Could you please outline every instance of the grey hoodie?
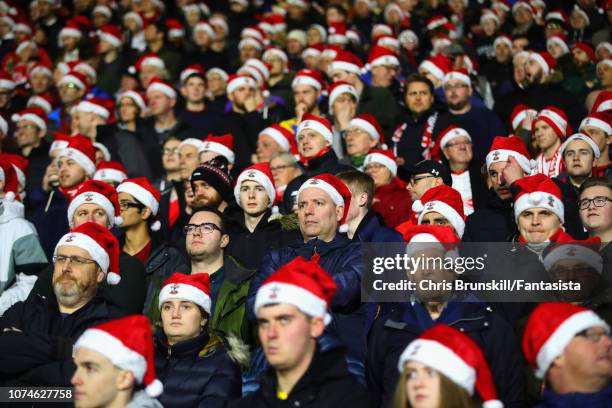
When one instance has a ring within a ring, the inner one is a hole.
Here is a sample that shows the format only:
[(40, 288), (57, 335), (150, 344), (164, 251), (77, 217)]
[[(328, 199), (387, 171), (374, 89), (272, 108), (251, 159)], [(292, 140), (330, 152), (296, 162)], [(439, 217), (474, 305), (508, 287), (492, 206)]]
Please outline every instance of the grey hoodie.
[(150, 396), (143, 390), (136, 392), (133, 396), (132, 400), (124, 408), (163, 408), (163, 405), (156, 399)]

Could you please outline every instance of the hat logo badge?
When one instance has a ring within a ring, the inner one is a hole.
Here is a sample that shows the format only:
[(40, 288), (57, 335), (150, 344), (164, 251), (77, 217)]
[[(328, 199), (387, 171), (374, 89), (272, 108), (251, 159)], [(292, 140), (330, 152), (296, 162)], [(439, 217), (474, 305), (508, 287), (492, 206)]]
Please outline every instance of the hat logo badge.
[(73, 242), (73, 241), (75, 237), (75, 235), (74, 234), (70, 234), (67, 238), (65, 242)]
[(431, 174), (437, 176), (439, 176), (439, 171), (436, 169), (432, 169)]
[(493, 160), (495, 161), (499, 160), (500, 156), (500, 155), (499, 151), (495, 151), (492, 157)]
[(269, 296), (269, 299), (276, 299), (278, 296), (278, 292), (280, 291), (280, 287), (276, 286), (275, 285), (272, 289), (271, 287), (271, 292)]
[(316, 179), (311, 179), (311, 180), (309, 184), (314, 185), (318, 185), (318, 180)]
[(549, 196), (548, 199), (548, 206), (553, 207), (554, 207), (554, 198), (551, 196)]
[(567, 256), (574, 257), (576, 256), (576, 252), (575, 248), (571, 247), (569, 247), (566, 252)]
[(413, 348), (410, 354), (410, 356), (415, 356), (418, 352), (421, 346), (420, 344), (416, 344)]
[(247, 173), (247, 178), (253, 178), (257, 177), (255, 175), (255, 171), (251, 170)]
[(434, 209), (434, 204), (433, 202), (429, 202), (425, 207), (425, 210), (430, 211)]
[(173, 284), (172, 283), (169, 294), (174, 295), (178, 294), (178, 290), (179, 286), (178, 284)]
[(84, 194), (85, 198), (86, 203), (87, 202), (89, 202), (93, 201), (93, 193), (92, 193), (89, 192)]

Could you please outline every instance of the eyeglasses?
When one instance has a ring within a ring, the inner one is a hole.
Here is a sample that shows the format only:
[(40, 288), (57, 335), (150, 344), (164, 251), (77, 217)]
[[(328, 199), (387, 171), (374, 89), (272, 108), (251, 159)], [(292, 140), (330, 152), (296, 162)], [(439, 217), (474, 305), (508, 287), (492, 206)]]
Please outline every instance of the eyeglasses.
[(80, 266), (87, 264), (96, 263), (96, 261), (89, 259), (77, 256), (73, 256), (55, 255), (52, 259), (54, 264), (65, 264), (68, 260), (71, 264), (75, 265)]
[(591, 342), (595, 344), (599, 343), (599, 342), (602, 338), (603, 337), (609, 338), (610, 334), (604, 331), (595, 331), (592, 329), (586, 329), (576, 334), (576, 336), (584, 337), (585, 338)]
[(472, 145), (472, 142), (470, 141), (459, 141), (457, 142), (449, 143), (444, 147), (453, 148), (459, 146), (465, 146), (467, 147)]
[(30, 129), (34, 129), (38, 126), (31, 124), (23, 124), (25, 125), (18, 126), (17, 125), (16, 130)]
[(271, 172), (274, 172), (282, 170), (289, 168), (296, 167), (293, 165), (280, 165), (282, 166), (270, 167)]
[(585, 199), (579, 200), (578, 205), (579, 205), (579, 209), (582, 210), (588, 209), (591, 205), (592, 202), (595, 207), (603, 207), (605, 206), (607, 202), (612, 201), (609, 197), (599, 196), (592, 199)]
[(78, 88), (78, 85), (74, 83), (70, 82), (63, 84), (62, 87), (71, 88), (71, 89)]
[(421, 180), (423, 180), (429, 178), (436, 177), (432, 175), (423, 175), (425, 176), (413, 177), (410, 179), (410, 183), (414, 185), (417, 182)]
[(201, 224), (188, 224), (183, 228), (185, 235), (191, 235), (197, 232), (201, 234), (210, 234), (217, 230), (223, 235), (223, 230), (215, 224), (211, 223), (203, 223)]
[(121, 211), (126, 211), (130, 208), (137, 208), (141, 209), (145, 207), (143, 204), (134, 202), (130, 202), (122, 201), (124, 202), (120, 202), (119, 205)]

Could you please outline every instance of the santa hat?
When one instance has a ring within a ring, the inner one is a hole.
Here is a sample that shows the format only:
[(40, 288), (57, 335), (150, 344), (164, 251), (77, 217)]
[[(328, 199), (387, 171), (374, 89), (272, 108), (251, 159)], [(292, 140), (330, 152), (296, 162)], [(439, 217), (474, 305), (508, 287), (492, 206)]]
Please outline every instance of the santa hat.
[(286, 31), (287, 24), (286, 24), (284, 15), (277, 13), (271, 13), (264, 17), (263, 22), (267, 23), (272, 27), (271, 32), (273, 33), (277, 33)]
[(328, 91), (329, 94), (328, 99), (328, 103), (329, 111), (331, 114), (333, 104), (337, 98), (341, 95), (345, 93), (352, 95), (355, 99), (358, 104), (359, 100), (359, 94), (356, 88), (351, 84), (347, 82), (343, 81), (337, 81), (332, 84)]
[(54, 139), (50, 146), (49, 151), (49, 153), (57, 149), (62, 149), (67, 148), (71, 137), (69, 134), (63, 133), (59, 131), (55, 133)]
[(440, 185), (431, 188), (424, 193), (420, 200), (414, 201), (412, 207), (413, 211), (419, 213), (418, 220), (419, 225), (422, 222), (424, 215), (430, 212), (437, 212), (447, 219), (454, 229), (459, 237), (462, 237), (465, 229), (465, 216), (463, 208), (463, 202), (460, 193), (455, 189), (446, 185)]
[(108, 120), (114, 107), (114, 104), (111, 100), (96, 97), (81, 101), (76, 107), (77, 112), (88, 112), (93, 113), (97, 115), (106, 120)]
[(28, 47), (30, 47), (33, 52), (37, 52), (38, 48), (37, 44), (32, 40), (28, 38), (19, 43), (19, 44), (15, 49), (15, 54), (19, 54), (23, 51)]
[(144, 23), (143, 17), (137, 12), (133, 11), (131, 11), (124, 14), (123, 18), (124, 24), (128, 19), (132, 19), (135, 21), (138, 28), (142, 28)]
[(47, 127), (46, 124), (46, 120), (47, 116), (44, 111), (40, 108), (36, 107), (31, 107), (23, 110), (18, 113), (13, 114), (11, 118), (13, 122), (18, 122), (22, 120), (29, 121), (33, 123), (41, 130), (46, 131)]
[[(431, 247), (446, 249), (445, 245), (438, 245), (441, 244), (450, 244), (453, 249), (460, 241), (453, 229), (449, 226), (435, 225), (412, 225), (402, 233), (403, 238), (406, 242), (414, 244), (436, 244)], [(406, 253), (413, 253), (411, 251)]]
[(49, 94), (45, 94), (41, 95), (32, 95), (28, 100), (26, 105), (28, 108), (33, 107), (37, 107), (41, 108), (44, 112), (46, 117), (53, 109), (54, 101), (53, 97)]
[(15, 171), (17, 177), (18, 183), (22, 188), (25, 188), (27, 177), (26, 175), (29, 164), (29, 160), (19, 154), (4, 153), (0, 153), (0, 160), (5, 160), (9, 162), (13, 167)]
[(263, 49), (263, 45), (261, 42), (254, 38), (250, 37), (245, 37), (247, 38), (244, 38), (239, 42), (238, 47), (239, 50), (248, 45), (249, 45), (260, 51)]
[[(395, 57), (394, 51), (398, 51), (400, 47), (400, 39), (393, 36), (387, 35), (383, 35), (378, 37), (377, 36), (375, 43), (375, 47), (381, 47), (386, 50), (392, 52)], [(399, 60), (396, 64), (395, 61), (390, 61), (391, 63), (387, 65), (399, 65)], [(372, 50), (375, 48), (373, 47), (369, 55), (372, 56)]]
[(65, 37), (71, 37), (80, 38), (82, 37), (81, 28), (77, 23), (69, 21), (60, 31), (58, 37), (58, 42), (61, 48), (62, 46), (62, 39)]
[(500, 22), (499, 18), (495, 12), (493, 10), (489, 9), (482, 9), (480, 20), (480, 24), (483, 25), (486, 20), (493, 20), (496, 25), (499, 26)]
[(182, 70), (179, 78), (181, 83), (184, 83), (190, 76), (195, 75), (199, 76), (203, 78), (205, 77), (205, 71), (201, 64), (191, 64)]
[(576, 4), (575, 3), (572, 13), (575, 13), (583, 17), (586, 21), (587, 26), (590, 25), (590, 19), (588, 15), (588, 13), (581, 8)]
[(118, 95), (117, 100), (118, 103), (123, 97), (127, 97), (131, 99), (140, 109), (142, 111), (146, 110), (147, 108), (147, 100), (144, 94), (134, 90), (130, 90), (122, 93)]
[(204, 150), (204, 144), (203, 140), (194, 138), (187, 138), (180, 142), (178, 146), (178, 150), (180, 151), (180, 150), (183, 146), (187, 145), (195, 147), (198, 153), (198, 154)]
[(220, 68), (216, 67), (213, 68), (209, 69), (206, 74), (207, 79), (208, 77), (209, 79), (211, 75), (215, 74), (220, 76), (223, 81), (227, 82), (229, 78), (229, 76), (226, 71)]
[(327, 42), (327, 37), (328, 37), (326, 29), (321, 25), (319, 24), (312, 24), (308, 27), (309, 31), (310, 29), (314, 29), (318, 31), (321, 37), (321, 41), (323, 42)]
[(83, 73), (73, 70), (71, 70), (59, 80), (57, 84), (58, 88), (65, 84), (71, 83), (75, 84), (78, 88), (83, 89), (87, 89), (89, 86), (89, 82), (87, 78)]
[(398, 38), (400, 42), (400, 44), (406, 47), (407, 46), (411, 43), (413, 43), (417, 47), (419, 43), (419, 39), (415, 32), (411, 30), (405, 30), (400, 33)]
[(234, 147), (234, 139), (232, 134), (229, 133), (227, 134), (217, 136), (210, 134), (203, 141), (202, 151), (211, 151), (217, 153), (222, 156), (226, 158), (230, 164), (233, 164), (235, 160), (235, 155), (233, 151)]
[(548, 177), (540, 173), (534, 175), (525, 177), (518, 180), (514, 183), (519, 192), (515, 197), (514, 210), (515, 220), (518, 224), (519, 215), (524, 211), (535, 208), (543, 208), (548, 210), (557, 215), (562, 223), (564, 222), (564, 205), (559, 187)]
[(298, 126), (295, 134), (297, 138), (301, 132), (305, 130), (310, 129), (318, 133), (331, 145), (333, 142), (333, 135), (331, 123), (326, 119), (322, 117), (316, 116), (309, 113), (305, 113), (302, 117), (301, 121)]
[(612, 135), (612, 115), (602, 112), (595, 112), (588, 115), (580, 124), (579, 131), (583, 131), (587, 127), (593, 127), (598, 129), (602, 131), (607, 135)]
[(440, 160), (440, 151), (444, 148), (453, 140), (460, 137), (467, 137), (471, 141), (471, 137), (468, 132), (464, 129), (454, 125), (451, 125), (441, 132), (436, 141), (432, 151), (432, 157), (436, 160)]
[(295, 140), (295, 136), (293, 132), (289, 130), (284, 127), (277, 124), (273, 124), (266, 128), (259, 133), (258, 138), (265, 134), (271, 137), (280, 147), (282, 152), (290, 152), (294, 154), (297, 153), (297, 148)]
[(557, 64), (556, 60), (547, 52), (530, 52), (528, 59), (529, 61), (533, 60), (540, 65), (545, 75), (549, 75), (550, 71), (556, 68)]
[[(612, 53), (612, 43), (608, 41), (603, 41), (598, 44), (595, 49), (596, 53), (598, 53), (603, 49), (607, 51), (608, 53)], [(603, 60), (599, 62), (608, 61), (608, 63), (611, 63), (610, 60)]]
[(486, 157), (486, 162), (487, 170), (493, 163), (500, 162), (507, 162), (510, 156), (514, 157), (517, 161), (520, 167), (528, 174), (535, 168), (535, 161), (531, 160), (531, 158), (524, 141), (520, 137), (514, 136), (496, 136)]
[(354, 117), (349, 123), (349, 127), (354, 126), (364, 130), (370, 137), (378, 142), (384, 137), (384, 133), (377, 119), (372, 115), (368, 113), (364, 113)]
[(458, 69), (449, 72), (445, 75), (442, 82), (443, 86), (451, 80), (456, 80), (461, 82), (465, 84), (469, 87), (471, 87), (471, 81), (468, 73), (467, 70), (463, 69)]
[(296, 74), (292, 82), (292, 88), (301, 85), (308, 85), (314, 87), (318, 91), (322, 90), (324, 86), (324, 80), (323, 75), (320, 71), (316, 70), (308, 69), (300, 69)]
[(146, 393), (153, 398), (163, 393), (163, 385), (156, 377), (154, 362), (155, 358), (154, 344), (151, 324), (147, 317), (140, 315), (131, 315), (104, 323), (100, 325), (88, 328), (79, 338), (74, 345), (74, 350), (82, 348), (89, 349), (101, 354), (122, 370), (131, 371), (138, 384), (144, 384)]
[(347, 44), (348, 42), (347, 33), (347, 29), (346, 25), (342, 22), (331, 22), (328, 31), (328, 37), (327, 42), (330, 44)]
[(368, 166), (371, 163), (376, 163), (380, 164), (384, 166), (390, 171), (393, 176), (397, 176), (397, 167), (396, 158), (392, 151), (393, 150), (387, 150), (373, 149), (368, 152), (363, 164), (364, 168)]
[(123, 164), (119, 162), (115, 161), (102, 161), (98, 163), (96, 171), (93, 176), (93, 180), (103, 181), (106, 180), (110, 180), (119, 184), (124, 181), (127, 177), (127, 171)]
[(375, 24), (372, 26), (371, 33), (371, 37), (375, 39), (377, 35), (393, 35), (393, 29), (387, 24), (382, 24), (378, 23), (380, 24)]
[(332, 300), (337, 288), (336, 284), (327, 271), (322, 268), (316, 260), (307, 260), (299, 256), (282, 266), (268, 277), (257, 291), (254, 307), (256, 314), (261, 307), (276, 304), (288, 304), (294, 306), (308, 316), (322, 318), (326, 326), (331, 320), (330, 308)]
[(50, 78), (52, 78), (53, 74), (50, 66), (49, 65), (42, 62), (38, 62), (32, 66), (29, 71), (29, 76), (31, 76), (35, 74), (41, 74), (45, 75)]
[(70, 137), (67, 147), (61, 150), (56, 159), (57, 160), (65, 156), (77, 162), (85, 171), (88, 176), (92, 177), (95, 172), (96, 166), (96, 159), (95, 161), (96, 152), (95, 148), (90, 139), (82, 135), (75, 135)]
[(471, 397), (476, 389), (483, 402), (483, 408), (503, 408), (503, 403), (497, 399), (497, 393), (491, 372), (484, 355), (478, 345), (470, 338), (459, 330), (444, 324), (437, 324), (424, 332), (415, 340), (408, 345), (399, 358), (398, 367), (399, 372), (404, 372), (405, 364), (409, 361), (414, 361), (426, 365), (443, 374), (466, 391)]
[(543, 121), (550, 125), (553, 129), (560, 139), (564, 139), (565, 137), (571, 130), (568, 119), (564, 111), (560, 109), (553, 106), (547, 106), (540, 111), (534, 120), (532, 126), (532, 132), (536, 131), (535, 130), (535, 126), (538, 121)]
[(594, 103), (591, 109), (591, 113), (604, 112), (608, 113), (612, 113), (612, 91), (600, 91), (596, 98)]
[(270, 47), (263, 53), (262, 58), (263, 60), (267, 60), (269, 56), (270, 57), (275, 56), (281, 59), (284, 63), (288, 63), (289, 61), (287, 54), (281, 48), (275, 47)]
[(348, 213), (352, 194), (346, 185), (336, 176), (328, 173), (323, 173), (309, 179), (300, 186), (297, 195), (298, 199), (301, 192), (306, 189), (311, 188), (319, 188), (329, 195), (335, 205), (344, 207), (343, 215), (340, 222), (339, 232), (343, 233), (348, 231), (348, 225), (346, 224), (346, 220)]
[(110, 19), (111, 17), (112, 19), (112, 12), (111, 8), (105, 5), (98, 5), (93, 9), (92, 14), (92, 16), (97, 13), (101, 14), (105, 16)]
[(13, 90), (16, 86), (16, 84), (12, 77), (12, 75), (5, 71), (0, 71), (0, 88), (4, 89)]
[(353, 73), (360, 75), (363, 67), (363, 64), (359, 58), (354, 54), (347, 51), (338, 52), (331, 65), (330, 72), (341, 70)]
[(270, 167), (268, 162), (263, 162), (252, 165), (241, 172), (236, 181), (234, 188), (234, 196), (237, 204), (241, 205), (240, 198), (240, 190), (243, 181), (253, 181), (261, 185), (265, 189), (269, 199), (268, 207), (272, 207), (274, 204), (276, 196), (276, 191)]
[(610, 334), (610, 326), (594, 312), (584, 307), (569, 303), (552, 302), (539, 304), (529, 316), (525, 329), (522, 344), (523, 352), (527, 360), (535, 370), (536, 377), (543, 379), (554, 360), (559, 356), (578, 333), (595, 326), (602, 327)]
[(240, 87), (245, 86), (253, 88), (257, 88), (256, 82), (254, 78), (248, 75), (242, 74), (234, 74), (229, 77), (227, 81), (227, 85), (226, 90), (227, 94), (231, 94), (235, 90)]
[(532, 114), (534, 118), (537, 116), (538, 112), (537, 110), (529, 108), (527, 105), (521, 104), (517, 104), (512, 111), (510, 117), (510, 124), (513, 132), (516, 132), (522, 122), (524, 121), (528, 114)]
[(168, 98), (175, 99), (177, 95), (176, 91), (172, 85), (168, 82), (158, 78), (153, 78), (149, 84), (146, 90), (147, 95), (153, 91), (158, 91), (162, 93), (168, 97)]
[(566, 13), (565, 10), (561, 9), (555, 9), (557, 10), (552, 10), (545, 15), (545, 19), (546, 23), (556, 20), (562, 23), (562, 25), (568, 25), (569, 23), (569, 18)]
[(197, 273), (188, 275), (178, 272), (174, 272), (164, 284), (159, 295), (158, 307), (160, 310), (164, 302), (173, 299), (177, 299), (191, 302), (199, 306), (209, 315), (211, 314), (211, 303), (210, 292), (211, 292), (209, 275), (205, 273)]
[(500, 35), (494, 40), (493, 45), (495, 49), (499, 44), (505, 44), (509, 47), (507, 48), (512, 48), (512, 38), (506, 35)]
[(561, 47), (563, 51), (563, 52), (562, 56), (570, 52), (567, 42), (566, 36), (560, 33), (558, 34), (553, 35), (547, 39), (546, 46), (548, 50), (551, 46), (551, 45), (555, 44)]
[(572, 51), (575, 49), (579, 49), (586, 53), (589, 58), (592, 62), (596, 61), (595, 51), (592, 44), (591, 44), (584, 42), (577, 42), (572, 45)]
[(208, 22), (204, 21), (200, 21), (194, 26), (193, 31), (195, 33), (199, 31), (203, 31), (207, 34), (210, 39), (215, 39), (215, 32), (213, 28)]
[(321, 53), (321, 57), (324, 58), (333, 60), (338, 54), (338, 53), (342, 51), (342, 48), (334, 44), (326, 46)]
[(325, 47), (325, 45), (321, 43), (320, 43), (309, 45), (302, 51), (301, 56), (302, 60), (303, 60), (309, 57), (319, 57), (322, 53)]
[[(126, 179), (117, 187), (117, 193), (125, 193), (129, 194), (142, 204), (151, 210), (153, 217), (157, 215), (161, 198), (160, 192), (151, 184), (147, 178), (143, 177)], [(162, 224), (157, 220), (151, 224), (151, 229), (154, 231), (158, 231)]]
[(104, 41), (110, 44), (115, 47), (120, 47), (123, 42), (123, 34), (121, 30), (118, 26), (114, 25), (107, 24), (99, 28), (98, 35), (100, 41)]
[(143, 55), (137, 59), (134, 65), (129, 67), (128, 70), (129, 73), (134, 74), (141, 71), (142, 67), (147, 66), (151, 66), (155, 67), (159, 69), (165, 69), (165, 63), (157, 54), (153, 53), (148, 53)]
[(419, 71), (424, 70), (429, 72), (442, 82), (446, 73), (450, 72), (452, 68), (452, 63), (450, 59), (442, 55), (437, 55), (430, 58), (425, 59), (418, 67)]
[(57, 244), (54, 251), (54, 256), (56, 256), (60, 246), (76, 246), (88, 252), (90, 256), (97, 264), (106, 276), (107, 283), (110, 285), (115, 285), (119, 283), (121, 279), (119, 272), (119, 259), (120, 247), (117, 238), (106, 228), (98, 224), (91, 222), (87, 222), (73, 229), (62, 237)]
[(250, 26), (243, 28), (241, 32), (241, 38), (253, 38), (257, 40), (262, 43), (266, 40), (267, 36), (263, 30), (260, 27), (256, 26)]
[(168, 19), (167, 21), (166, 19), (166, 24), (168, 36), (170, 38), (181, 38), (185, 36), (185, 30), (182, 24), (179, 20), (173, 19)]
[(603, 270), (603, 259), (599, 251), (601, 241), (599, 237), (594, 237), (584, 240), (575, 240), (568, 234), (561, 234), (559, 238), (554, 244), (547, 247), (543, 253), (543, 264), (546, 270), (550, 271), (557, 262), (564, 260), (573, 260), (588, 265), (601, 274)]
[(592, 138), (585, 134), (578, 133), (569, 137), (564, 141), (560, 147), (560, 152), (563, 156), (566, 149), (571, 142), (577, 140), (581, 140), (587, 143), (592, 150), (595, 158), (599, 158), (601, 154), (600, 150), (598, 146)]
[(435, 15), (426, 20), (426, 27), (428, 31), (431, 31), (438, 28), (448, 24), (448, 20), (445, 16), (439, 15)]
[(375, 45), (371, 50), (368, 57), (368, 63), (370, 67), (383, 66), (390, 66), (388, 65), (396, 66), (400, 65), (399, 61), (395, 53), (386, 48), (379, 45)]
[(5, 194), (5, 198), (10, 201), (14, 201), (19, 199), (18, 186), (18, 180), (15, 168), (7, 159), (0, 157), (0, 182), (4, 182), (4, 186), (2, 190)]
[(518, 0), (512, 7), (512, 13), (515, 13), (518, 9), (522, 8), (526, 10), (530, 13), (535, 15), (536, 14), (536, 10), (534, 8), (528, 1), (524, 0)]
[(68, 222), (71, 228), (73, 225), (73, 218), (77, 208), (83, 204), (94, 204), (98, 205), (104, 209), (108, 218), (110, 226), (121, 225), (123, 221), (120, 215), (120, 211), (117, 193), (114, 187), (109, 184), (102, 181), (94, 180), (87, 180), (78, 187), (75, 195), (70, 201), (67, 212)]

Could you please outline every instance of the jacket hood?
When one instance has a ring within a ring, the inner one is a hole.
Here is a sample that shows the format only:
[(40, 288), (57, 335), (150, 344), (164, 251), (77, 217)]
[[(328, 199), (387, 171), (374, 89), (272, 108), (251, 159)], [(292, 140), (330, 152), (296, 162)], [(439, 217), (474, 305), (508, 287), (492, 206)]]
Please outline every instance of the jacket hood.
[(14, 219), (20, 218), (24, 218), (24, 205), (17, 201), (10, 201), (6, 199), (0, 199), (0, 224), (6, 223)]
[(156, 399), (148, 395), (144, 390), (140, 390), (135, 393), (134, 394), (131, 401), (124, 408), (163, 408), (163, 405)]

